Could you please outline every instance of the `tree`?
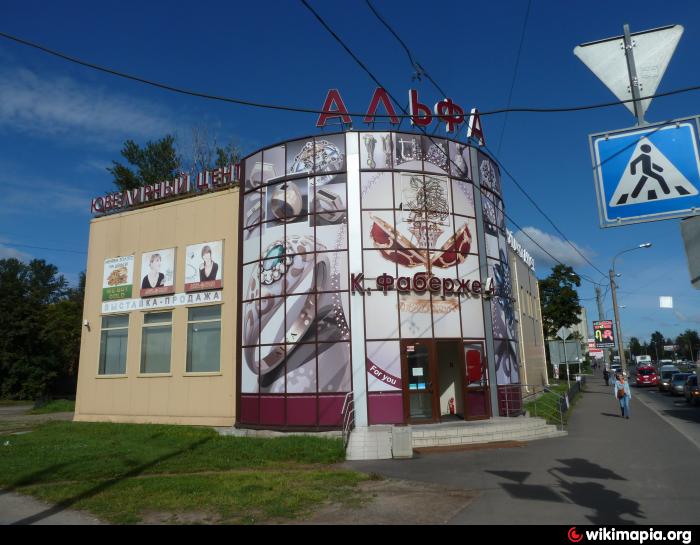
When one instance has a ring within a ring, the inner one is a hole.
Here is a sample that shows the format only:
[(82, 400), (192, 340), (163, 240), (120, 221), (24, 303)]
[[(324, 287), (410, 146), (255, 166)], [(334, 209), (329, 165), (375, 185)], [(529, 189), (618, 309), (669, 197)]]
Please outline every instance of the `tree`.
[(173, 179), (179, 174), (182, 162), (175, 148), (175, 136), (167, 135), (161, 139), (155, 142), (148, 141), (143, 148), (130, 139), (125, 142), (121, 154), (135, 170), (113, 160), (113, 167), (107, 169), (114, 177), (113, 183), (121, 190), (132, 189), (154, 183)]
[(649, 344), (650, 348), (650, 355), (653, 355), (657, 360), (663, 359), (665, 338), (663, 334), (659, 331), (655, 331), (651, 336), (651, 339)]
[(631, 358), (635, 355), (641, 355), (642, 353), (642, 347), (638, 338), (636, 337), (631, 337), (629, 341), (629, 347)]
[(218, 144), (216, 136), (212, 135), (207, 127), (203, 125), (192, 126), (192, 157), (191, 161), (190, 172), (193, 176), (200, 172), (206, 171), (215, 168), (220, 168), (239, 163), (242, 153), (239, 147), (232, 142), (230, 142), (223, 147)]
[(539, 281), (542, 312), (542, 319), (544, 331), (546, 338), (553, 338), (561, 327), (570, 327), (579, 322), (579, 316), (581, 309), (578, 294), (575, 288), (580, 286), (581, 281), (579, 276), (575, 274), (572, 268), (560, 264), (552, 268), (552, 273), (546, 278)]
[(678, 347), (678, 351), (683, 359), (694, 361), (698, 356), (698, 347), (700, 344), (700, 339), (698, 336), (698, 331), (688, 329), (678, 336), (675, 343)]
[(0, 259), (0, 327), (3, 333), (0, 337), (0, 396), (24, 399), (33, 399), (45, 396), (50, 392), (57, 379), (66, 374), (68, 367), (73, 366), (79, 352), (82, 299), (79, 286), (77, 290), (70, 290), (64, 277), (59, 274), (56, 267), (41, 260), (33, 260), (26, 264), (16, 259)]

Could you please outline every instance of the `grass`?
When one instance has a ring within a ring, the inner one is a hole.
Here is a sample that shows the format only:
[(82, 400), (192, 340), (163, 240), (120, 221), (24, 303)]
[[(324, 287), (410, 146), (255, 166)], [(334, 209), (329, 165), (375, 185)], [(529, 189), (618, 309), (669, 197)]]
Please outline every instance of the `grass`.
[(67, 508), (83, 509), (113, 523), (135, 523), (155, 512), (177, 517), (193, 511), (201, 514), (202, 520), (243, 523), (300, 517), (324, 502), (357, 501), (356, 485), (369, 477), (359, 473), (343, 470), (332, 465), (345, 459), (341, 440), (296, 436), (271, 439), (224, 437), (209, 429), (178, 426), (53, 422), (42, 425), (31, 434), (7, 437), (9, 445), (0, 442), (0, 487), (32, 495)]
[(559, 398), (568, 392), (567, 383), (564, 381), (557, 384), (552, 383), (549, 387), (550, 392), (546, 392), (542, 396), (535, 400), (525, 403), (525, 408), (530, 415), (545, 418), (549, 424), (559, 424), (562, 417), (565, 425), (576, 401), (580, 397), (576, 394), (573, 398), (569, 397), (569, 410), (560, 417), (559, 408)]
[(54, 400), (40, 407), (32, 409), (28, 414), (44, 414), (60, 412), (75, 412), (75, 401), (59, 399), (60, 400)]

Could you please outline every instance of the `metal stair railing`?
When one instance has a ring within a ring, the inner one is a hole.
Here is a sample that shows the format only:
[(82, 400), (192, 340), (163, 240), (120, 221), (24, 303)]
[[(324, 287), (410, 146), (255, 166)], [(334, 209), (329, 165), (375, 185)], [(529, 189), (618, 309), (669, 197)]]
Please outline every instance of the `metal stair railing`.
[(553, 390), (550, 386), (527, 384), (514, 384), (500, 388), (499, 403), (500, 408), (504, 408), (505, 416), (520, 416), (529, 412), (532, 416), (545, 418), (549, 422), (555, 424), (559, 430), (563, 431), (566, 424), (566, 415), (569, 409), (569, 402), (568, 393), (563, 395)]
[(342, 436), (344, 448), (346, 449), (349, 441), (350, 434), (355, 425), (354, 412), (355, 414), (354, 401), (354, 392), (351, 391), (346, 394), (341, 412), (342, 420)]

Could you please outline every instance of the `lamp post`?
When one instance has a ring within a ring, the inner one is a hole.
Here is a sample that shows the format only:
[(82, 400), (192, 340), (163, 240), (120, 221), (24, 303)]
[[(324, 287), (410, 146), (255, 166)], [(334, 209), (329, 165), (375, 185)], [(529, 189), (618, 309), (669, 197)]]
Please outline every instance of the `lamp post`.
[(612, 296), (614, 315), (615, 313), (616, 330), (618, 342), (618, 352), (620, 356), (620, 360), (622, 372), (627, 375), (627, 370), (626, 359), (622, 342), (622, 334), (616, 295), (615, 270), (615, 261), (621, 254), (640, 249), (645, 249), (650, 247), (653, 245), (647, 242), (630, 249), (624, 250), (615, 255), (612, 261), (612, 266), (609, 272), (611, 292)]

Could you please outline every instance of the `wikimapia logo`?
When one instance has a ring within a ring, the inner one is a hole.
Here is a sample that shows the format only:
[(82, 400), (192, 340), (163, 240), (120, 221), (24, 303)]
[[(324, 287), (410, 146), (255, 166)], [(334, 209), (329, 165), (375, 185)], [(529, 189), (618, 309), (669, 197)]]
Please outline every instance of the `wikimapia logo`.
[(584, 533), (586, 541), (630, 541), (642, 544), (648, 541), (680, 541), (685, 545), (692, 543), (692, 530), (686, 530), (671, 531), (654, 530), (652, 527), (647, 530), (617, 530), (614, 528), (600, 528), (596, 530), (587, 530), (583, 533), (577, 532), (576, 527), (571, 527), (567, 533), (567, 538), (573, 543), (580, 543), (584, 538)]

